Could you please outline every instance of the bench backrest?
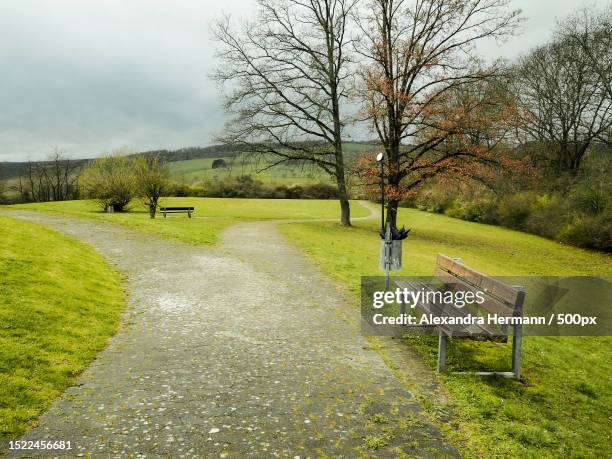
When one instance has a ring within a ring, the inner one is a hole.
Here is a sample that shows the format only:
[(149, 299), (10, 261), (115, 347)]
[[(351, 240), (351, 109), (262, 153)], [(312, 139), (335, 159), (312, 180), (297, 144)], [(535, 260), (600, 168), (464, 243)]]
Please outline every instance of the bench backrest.
[(510, 286), (498, 280), (485, 275), (472, 268), (469, 267), (462, 263), (461, 259), (449, 257), (439, 253), (437, 257), (436, 275), (440, 280), (446, 284), (455, 285), (465, 291), (471, 291), (475, 293), (479, 291), (484, 293), (485, 301), (479, 307), (485, 309), (489, 312), (495, 314), (508, 317), (516, 315), (522, 315), (522, 308), (525, 294), (523, 289), (519, 286)]
[(160, 211), (193, 211), (194, 209), (194, 207), (160, 207)]

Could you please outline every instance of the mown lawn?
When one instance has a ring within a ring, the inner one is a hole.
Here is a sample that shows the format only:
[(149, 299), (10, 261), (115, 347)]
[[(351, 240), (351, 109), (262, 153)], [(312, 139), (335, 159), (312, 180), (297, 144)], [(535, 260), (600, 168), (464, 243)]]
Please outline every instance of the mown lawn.
[[(448, 374), (439, 377), (448, 394), (460, 429), (447, 431), (467, 457), (605, 457), (612, 454), (611, 432), (612, 386), (611, 373), (612, 339), (608, 337), (529, 337), (524, 340), (522, 381)], [(437, 252), (462, 258), (465, 263), (491, 275), (565, 275), (574, 274), (597, 275), (612, 275), (612, 257), (567, 246), (535, 236), (496, 227), (467, 222), (439, 215), (401, 208), (399, 221), (413, 230), (404, 248), (404, 269), (402, 275), (432, 275)], [(358, 301), (360, 276), (381, 274), (378, 268), (379, 239), (376, 234), (379, 221), (355, 222), (354, 228), (344, 228), (332, 223), (298, 223), (282, 225), (281, 230), (301, 247), (328, 274), (348, 287)], [(474, 368), (508, 369), (510, 365), (510, 345), (499, 343), (450, 340), (449, 369)], [(407, 337), (406, 345), (415, 346), (433, 369), (437, 353), (437, 339)]]
[(40, 226), (0, 216), (0, 336), (0, 443), (17, 436), (33, 425), (39, 415), (48, 408), (88, 365), (118, 329), (121, 314), (125, 306), (125, 297), (120, 276), (90, 247)]
[[(340, 207), (336, 200), (275, 200), (253, 199), (197, 198), (164, 198), (161, 205), (172, 206), (192, 206), (196, 208), (192, 219), (188, 219), (186, 214), (171, 215), (166, 218), (160, 215), (155, 219), (150, 219), (147, 210), (135, 201), (129, 212), (109, 214), (101, 212), (99, 205), (93, 201), (86, 200), (16, 205), (0, 207), (9, 210), (14, 209), (44, 211), (76, 217), (94, 218), (100, 221), (116, 223), (129, 228), (167, 239), (174, 239), (197, 245), (207, 245), (215, 243), (218, 237), (227, 227), (240, 221), (280, 219), (315, 219), (320, 218), (339, 219)], [(369, 215), (369, 211), (357, 202), (352, 202), (351, 207), (352, 215), (356, 217)]]

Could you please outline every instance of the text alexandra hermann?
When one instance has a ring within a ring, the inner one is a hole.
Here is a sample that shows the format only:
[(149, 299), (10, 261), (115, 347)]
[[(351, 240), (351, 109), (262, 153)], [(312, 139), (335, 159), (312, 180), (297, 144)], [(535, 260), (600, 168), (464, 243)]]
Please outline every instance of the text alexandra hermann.
[[(378, 310), (386, 305), (402, 303), (413, 309), (419, 304), (437, 304), (451, 305), (459, 309), (469, 305), (480, 305), (487, 301), (482, 291), (440, 291), (423, 289), (419, 290), (413, 290), (396, 288), (396, 291), (377, 291), (373, 293), (372, 307)], [(482, 316), (469, 314), (454, 316), (437, 316), (433, 314), (423, 314), (420, 318), (407, 314), (401, 314), (397, 316), (389, 316), (379, 313), (372, 316), (372, 320), (375, 325), (482, 325), (486, 324), (493, 325), (543, 325), (548, 323), (547, 317), (512, 317), (495, 314), (489, 314)]]

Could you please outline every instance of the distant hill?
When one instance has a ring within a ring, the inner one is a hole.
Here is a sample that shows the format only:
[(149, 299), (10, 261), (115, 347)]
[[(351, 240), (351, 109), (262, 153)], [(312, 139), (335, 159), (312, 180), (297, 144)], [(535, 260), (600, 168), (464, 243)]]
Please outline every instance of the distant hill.
[[(29, 162), (0, 162), (0, 180), (8, 180), (16, 178), (25, 175), (27, 169), (26, 168)], [(78, 168), (82, 167), (92, 159), (76, 159), (73, 162)], [(32, 161), (33, 164), (46, 164), (51, 163), (48, 161)]]
[[(233, 146), (223, 145), (215, 145), (204, 147), (188, 147), (175, 150), (170, 150), (164, 149), (141, 152), (135, 154), (158, 155), (165, 161), (170, 162), (187, 161), (197, 159), (212, 159), (233, 156), (237, 153)], [(0, 162), (0, 180), (7, 180), (15, 178), (25, 174), (28, 162)], [(377, 149), (377, 142), (369, 141), (345, 141), (345, 148), (347, 156), (351, 156), (360, 153)], [(79, 167), (85, 166), (91, 159), (76, 159), (75, 161)], [(45, 163), (48, 161), (39, 161), (33, 163)]]

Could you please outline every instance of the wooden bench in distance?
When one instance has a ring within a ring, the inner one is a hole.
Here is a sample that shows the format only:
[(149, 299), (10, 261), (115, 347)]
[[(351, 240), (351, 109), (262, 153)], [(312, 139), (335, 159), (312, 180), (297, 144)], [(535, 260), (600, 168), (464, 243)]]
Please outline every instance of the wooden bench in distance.
[[(438, 253), (436, 271), (436, 277), (450, 290), (456, 289), (461, 291), (482, 292), (485, 301), (477, 306), (485, 311), (484, 312), (506, 317), (522, 317), (525, 292), (521, 286), (511, 286), (483, 274), (463, 264), (460, 258), (451, 258)], [(469, 325), (453, 324), (436, 325), (439, 335), (438, 362), (438, 372), (445, 371), (447, 339), (451, 337), (483, 336), (487, 337), (506, 336), (507, 326), (502, 330), (483, 325), (473, 324)], [(480, 375), (500, 375), (506, 377), (520, 378), (522, 331), (521, 325), (514, 325), (512, 336), (512, 372), (475, 372)], [(462, 309), (448, 304), (422, 303), (414, 305), (426, 314), (431, 314), (437, 317), (456, 317), (469, 314)], [(423, 291), (432, 290), (431, 286), (414, 281), (400, 281), (395, 282), (397, 287), (411, 291)], [(406, 304), (400, 304), (401, 314), (406, 314)]]
[(187, 213), (189, 217), (190, 218), (191, 218), (191, 214), (195, 211), (194, 207), (160, 207), (160, 211), (164, 216), (164, 218), (166, 218), (166, 214), (171, 213)]

